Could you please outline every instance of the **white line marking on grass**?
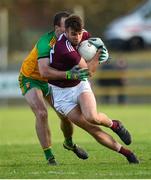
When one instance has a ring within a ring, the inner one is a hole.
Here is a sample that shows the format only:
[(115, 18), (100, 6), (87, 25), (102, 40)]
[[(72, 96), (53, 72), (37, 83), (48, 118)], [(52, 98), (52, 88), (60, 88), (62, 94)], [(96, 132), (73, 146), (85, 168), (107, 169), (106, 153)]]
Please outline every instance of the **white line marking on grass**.
[(6, 145), (10, 146), (15, 145), (37, 145), (38, 143), (34, 141), (30, 141), (26, 142), (25, 140), (25, 142), (15, 141), (8, 141), (4, 143), (0, 143), (0, 145)]
[[(151, 172), (144, 172), (138, 171), (136, 172), (128, 172), (124, 173), (124, 176), (130, 176), (143, 175), (151, 175)], [(107, 175), (113, 177), (117, 177), (115, 176), (119, 177), (117, 176), (123, 176), (123, 173), (119, 173), (121, 172), (117, 173), (113, 172), (114, 173), (108, 173), (108, 174), (101, 172), (103, 173), (95, 173), (95, 175), (106, 176)]]
[(77, 173), (73, 172), (66, 172), (60, 171), (62, 172), (54, 171), (48, 171), (49, 174), (70, 174), (75, 175)]
[(28, 173), (29, 174), (35, 175), (42, 174), (52, 174), (65, 175), (74, 175), (78, 173), (74, 172), (70, 172), (56, 171), (36, 171)]

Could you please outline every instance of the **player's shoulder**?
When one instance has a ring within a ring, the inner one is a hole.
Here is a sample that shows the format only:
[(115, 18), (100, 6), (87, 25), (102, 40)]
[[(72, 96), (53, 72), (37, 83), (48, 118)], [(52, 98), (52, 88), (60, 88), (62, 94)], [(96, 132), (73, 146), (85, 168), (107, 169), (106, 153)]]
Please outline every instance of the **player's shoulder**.
[(61, 48), (62, 53), (65, 54), (70, 52), (75, 51), (75, 50), (72, 45), (70, 41), (66, 38), (66, 34), (64, 33), (60, 35), (57, 42), (57, 46), (60, 51)]
[(40, 37), (39, 39), (51, 38), (51, 37), (55, 36), (55, 32), (53, 31), (49, 31), (51, 32), (47, 32)]
[(48, 32), (41, 36), (38, 41), (36, 45), (37, 52), (38, 54), (38, 58), (47, 57), (49, 56), (50, 50), (51, 48), (55, 43), (56, 42), (55, 33), (53, 30), (52, 32)]
[(54, 39), (56, 38), (55, 33), (54, 31), (50, 31), (52, 32), (48, 32), (42, 35), (37, 42), (37, 44), (42, 43), (42, 44), (45, 43), (49, 43), (51, 39), (55, 38)]
[(84, 29), (82, 30), (83, 34), (82, 40), (85, 40), (91, 37), (91, 34), (86, 30)]

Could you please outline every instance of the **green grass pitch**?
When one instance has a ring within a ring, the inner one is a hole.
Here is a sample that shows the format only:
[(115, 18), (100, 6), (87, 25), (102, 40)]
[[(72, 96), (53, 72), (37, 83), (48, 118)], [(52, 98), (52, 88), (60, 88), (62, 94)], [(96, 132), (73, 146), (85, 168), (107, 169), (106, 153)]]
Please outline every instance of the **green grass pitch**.
[[(34, 116), (28, 107), (16, 107), (6, 108), (0, 107), (0, 179), (7, 178), (19, 179), (26, 178), (31, 179), (37, 178), (44, 179), (101, 179), (105, 178), (108, 179), (112, 178), (117, 179), (134, 179), (143, 179), (147, 178), (151, 180), (151, 105), (128, 105), (122, 106), (111, 105), (107, 106), (99, 106), (97, 109), (108, 114), (108, 116), (114, 119), (120, 119), (130, 131), (133, 137), (133, 142), (129, 147), (136, 153), (139, 158), (141, 163), (138, 165), (129, 165), (124, 157), (100, 145), (88, 134), (79, 128), (75, 126), (75, 129), (73, 138), (75, 142), (85, 149), (86, 149), (89, 154), (89, 160), (80, 160), (71, 152), (64, 149), (62, 145), (63, 139), (64, 139), (61, 131), (59, 127), (59, 121), (53, 110), (49, 109), (49, 121), (52, 132), (53, 148), (56, 158), (59, 164), (59, 166), (52, 167), (47, 165), (42, 151), (36, 136), (34, 125), (35, 118)], [(107, 131), (114, 136), (114, 138), (121, 142), (119, 138), (108, 129)]]

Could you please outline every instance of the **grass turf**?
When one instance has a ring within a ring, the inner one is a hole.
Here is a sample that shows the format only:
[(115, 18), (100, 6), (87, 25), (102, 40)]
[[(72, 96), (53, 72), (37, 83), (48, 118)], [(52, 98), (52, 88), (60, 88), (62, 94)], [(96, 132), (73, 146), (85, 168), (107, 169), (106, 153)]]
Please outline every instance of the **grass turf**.
[[(0, 111), (0, 179), (6, 178), (7, 179), (11, 178), (16, 179), (28, 178), (53, 179), (90, 179), (101, 179), (105, 178), (108, 179), (112, 178), (117, 179), (125, 179), (134, 178), (136, 179), (151, 178), (151, 154), (150, 150), (151, 144), (151, 137), (150, 133), (151, 125), (150, 121), (151, 113), (150, 111), (151, 105), (135, 105), (115, 106), (109, 105), (111, 106), (100, 106), (98, 109), (108, 114), (112, 119), (121, 119), (122, 121), (131, 132), (133, 137), (133, 143), (129, 146), (138, 156), (141, 162), (139, 165), (129, 165), (125, 158), (117, 153), (111, 151), (100, 145), (88, 134), (79, 128), (75, 127), (74, 137), (74, 141), (89, 152), (89, 159), (84, 161), (79, 159), (71, 152), (64, 149), (62, 145), (63, 137), (59, 127), (59, 121), (54, 112), (50, 108), (49, 112), (50, 126), (52, 131), (53, 149), (57, 160), (60, 166), (53, 167), (47, 165), (44, 156), (37, 139), (34, 127), (34, 116), (28, 107), (1, 108)], [(122, 143), (116, 135), (109, 130), (106, 130), (116, 139)]]

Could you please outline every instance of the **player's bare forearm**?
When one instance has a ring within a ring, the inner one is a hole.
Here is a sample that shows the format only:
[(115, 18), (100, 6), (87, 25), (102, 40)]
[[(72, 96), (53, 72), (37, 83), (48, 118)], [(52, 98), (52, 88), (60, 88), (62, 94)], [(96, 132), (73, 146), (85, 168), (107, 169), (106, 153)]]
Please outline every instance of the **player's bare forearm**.
[(50, 80), (61, 80), (66, 79), (66, 71), (62, 71), (54, 69), (50, 67), (49, 67), (47, 71), (46, 70), (44, 74), (45, 78), (46, 78)]
[(48, 79), (53, 80), (59, 80), (66, 79), (66, 72), (64, 71), (60, 71), (53, 68), (49, 66), (49, 58), (41, 58), (38, 62), (39, 71), (41, 76)]
[(92, 62), (88, 62), (88, 66), (89, 72), (91, 73), (91, 77), (96, 71), (99, 63), (98, 61), (90, 61)]
[[(49, 58), (44, 58), (39, 61), (38, 60), (39, 71), (41, 76), (48, 79), (49, 80), (66, 80), (64, 79), (71, 80), (85, 80), (85, 78), (88, 78), (89, 74), (88, 69), (84, 67), (82, 70), (80, 67), (78, 67), (74, 66), (72, 69), (65, 71), (61, 71), (53, 68), (49, 66)], [(85, 62), (86, 66), (88, 65)]]
[(99, 64), (99, 60), (98, 60), (100, 56), (100, 51), (101, 53), (100, 49), (92, 59), (91, 61), (87, 62), (89, 71), (90, 71), (91, 76), (95, 73)]

